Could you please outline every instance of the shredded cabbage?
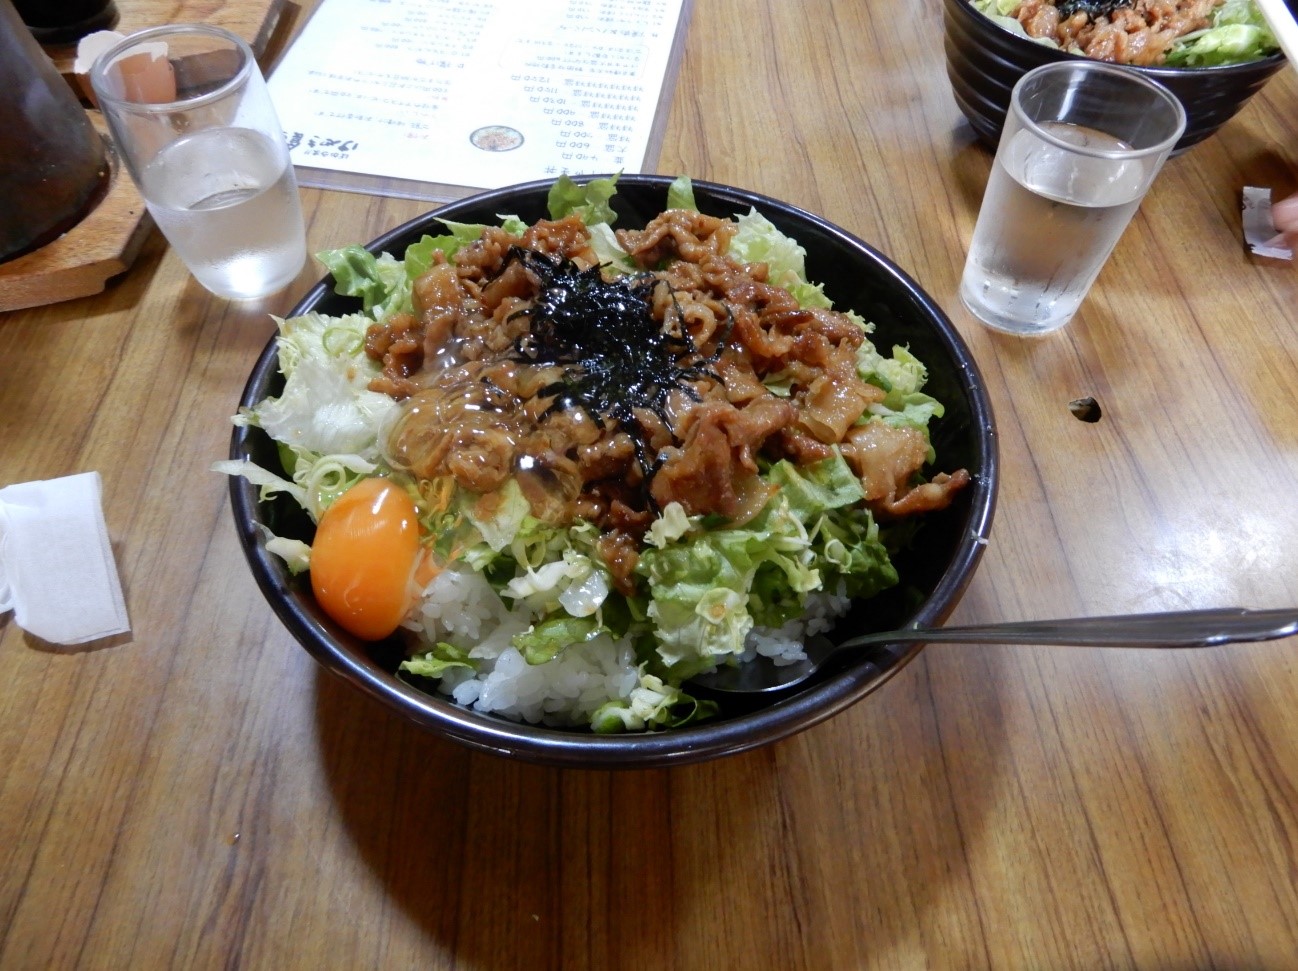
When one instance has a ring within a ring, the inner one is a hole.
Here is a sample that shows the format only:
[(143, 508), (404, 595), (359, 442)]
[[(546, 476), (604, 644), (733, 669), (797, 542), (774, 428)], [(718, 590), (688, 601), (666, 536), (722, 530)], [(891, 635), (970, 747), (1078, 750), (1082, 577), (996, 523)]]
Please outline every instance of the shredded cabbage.
[(1278, 41), (1257, 5), (1251, 0), (1227, 0), (1213, 11), (1212, 26), (1202, 31), (1185, 35), (1169, 50), (1165, 62), (1168, 66), (1189, 67), (1220, 66), (1256, 60), (1278, 51)]

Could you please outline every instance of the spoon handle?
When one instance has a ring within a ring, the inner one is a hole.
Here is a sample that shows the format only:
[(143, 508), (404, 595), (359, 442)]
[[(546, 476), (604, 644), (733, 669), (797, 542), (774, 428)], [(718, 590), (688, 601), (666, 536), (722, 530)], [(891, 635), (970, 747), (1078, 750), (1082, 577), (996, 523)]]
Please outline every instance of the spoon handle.
[(1233, 607), (1141, 614), (1046, 620), (961, 627), (909, 628), (899, 631), (874, 633), (852, 638), (838, 645), (839, 649), (873, 643), (895, 643), (909, 641), (1131, 647), (1156, 647), (1177, 648), (1214, 646), (1229, 643), (1277, 639), (1298, 633), (1298, 608), (1255, 610)]

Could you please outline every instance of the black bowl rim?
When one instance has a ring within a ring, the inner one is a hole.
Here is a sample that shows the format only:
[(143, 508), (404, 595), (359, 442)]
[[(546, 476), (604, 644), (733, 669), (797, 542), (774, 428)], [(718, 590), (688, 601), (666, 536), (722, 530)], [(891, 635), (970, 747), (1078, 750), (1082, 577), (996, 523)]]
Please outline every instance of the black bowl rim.
[[(260, 590), (295, 639), (323, 666), (426, 729), (485, 752), (550, 766), (592, 768), (649, 768), (692, 763), (749, 750), (797, 734), (837, 714), (887, 682), (919, 653), (923, 644), (907, 645), (885, 669), (863, 662), (806, 691), (755, 712), (730, 719), (660, 732), (612, 735), (576, 732), (489, 717), (419, 690), (388, 674), (368, 659), (343, 649), (320, 623), (296, 604), (275, 556), (266, 552), (256, 516), (257, 488), (242, 477), (230, 477), (233, 516), (239, 539)], [(815, 224), (821, 231), (876, 262), (921, 307), (958, 364), (970, 404), (972, 423), (982, 467), (969, 486), (972, 494), (966, 528), (951, 561), (913, 620), (922, 625), (939, 625), (952, 610), (969, 583), (988, 542), (996, 503), (999, 458), (992, 408), (982, 377), (969, 349), (944, 312), (916, 282), (887, 257), (857, 237), (814, 214), (762, 194), (694, 179), (695, 194), (719, 205), (755, 207)], [(493, 212), (511, 212), (507, 200), (550, 187), (552, 178), (497, 189), (444, 205), (393, 228), (365, 246), (375, 255), (391, 248), (394, 242), (464, 208), (489, 206)], [(273, 336), (259, 357), (241, 395), (241, 408), (260, 401), (262, 385), (278, 371), (276, 341)], [(287, 315), (303, 314), (331, 292), (331, 280), (326, 275)], [(622, 174), (618, 185), (644, 185), (665, 190), (672, 180), (667, 176)], [(231, 437), (230, 458), (245, 458), (249, 436), (260, 431), (237, 425)]]
[[(1278, 68), (1286, 58), (1282, 50), (1251, 61), (1227, 65), (1216, 65), (1197, 67), (1183, 67), (1159, 65), (1146, 66), (1125, 64), (1120, 66), (1159, 78), (1184, 78), (1209, 75), (1251, 74)], [(1026, 50), (1041, 49), (1066, 60), (1090, 61), (1094, 59), (1059, 48), (1051, 47), (1012, 32), (974, 8), (970, 0), (943, 0), (948, 9), (958, 9), (964, 11), (961, 15), (970, 18), (971, 23), (980, 22), (1002, 33), (1007, 43), (1032, 46)]]

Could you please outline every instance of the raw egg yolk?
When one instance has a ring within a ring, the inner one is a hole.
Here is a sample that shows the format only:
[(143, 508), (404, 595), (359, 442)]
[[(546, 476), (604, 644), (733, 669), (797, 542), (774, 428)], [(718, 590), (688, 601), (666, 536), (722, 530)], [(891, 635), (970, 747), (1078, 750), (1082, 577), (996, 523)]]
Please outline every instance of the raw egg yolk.
[(324, 611), (347, 631), (367, 640), (379, 640), (394, 632), (413, 602), (412, 580), (421, 549), (416, 507), (405, 490), (383, 478), (367, 478), (348, 488), (321, 516), (311, 551), (310, 574), (313, 593)]

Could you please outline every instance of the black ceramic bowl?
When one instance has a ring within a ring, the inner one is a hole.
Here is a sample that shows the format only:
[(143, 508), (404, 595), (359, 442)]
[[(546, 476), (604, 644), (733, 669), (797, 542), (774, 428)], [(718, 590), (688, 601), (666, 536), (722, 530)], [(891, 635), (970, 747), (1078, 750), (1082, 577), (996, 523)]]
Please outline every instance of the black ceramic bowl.
[[(594, 767), (645, 767), (687, 763), (738, 752), (792, 735), (840, 712), (883, 684), (920, 650), (916, 645), (862, 655), (781, 701), (726, 704), (720, 718), (681, 730), (610, 736), (522, 724), (462, 708), (444, 696), (424, 693), (393, 675), (403, 655), (399, 642), (365, 644), (340, 629), (317, 607), (305, 578), (291, 576), (280, 559), (265, 551), (262, 523), (277, 534), (310, 540), (314, 528), (290, 499), (258, 500), (258, 489), (240, 477), (230, 480), (234, 520), (257, 583), (282, 622), (318, 661), (387, 706), (430, 730), (478, 749), (539, 763)], [(694, 194), (701, 210), (725, 217), (756, 208), (806, 247), (808, 271), (840, 309), (853, 308), (875, 324), (878, 346), (907, 345), (930, 369), (929, 391), (946, 404), (946, 415), (931, 428), (940, 470), (969, 469), (973, 480), (951, 507), (926, 519), (911, 550), (897, 559), (901, 587), (856, 607), (838, 626), (839, 636), (911, 622), (940, 624), (956, 603), (975, 570), (991, 526), (997, 483), (996, 442), (990, 405), (974, 360), (943, 311), (905, 273), (867, 244), (816, 216), (760, 195), (696, 181)], [(371, 251), (398, 254), (427, 232), (438, 235), (437, 217), (470, 223), (495, 223), (499, 214), (517, 214), (529, 223), (545, 216), (549, 182), (536, 182), (487, 193), (449, 205), (397, 228), (368, 244)], [(664, 208), (668, 178), (622, 175), (613, 202), (622, 227), (640, 227)], [(273, 339), (256, 364), (239, 403), (249, 406), (282, 389)], [(233, 435), (231, 456), (280, 470), (275, 446), (260, 430), (240, 428)], [(293, 316), (312, 310), (337, 314), (359, 310), (355, 300), (337, 295), (323, 280), (292, 311)]]
[[(1085, 58), (1047, 46), (1008, 31), (975, 9), (967, 0), (944, 0), (944, 42), (948, 74), (956, 103), (979, 137), (994, 148), (998, 140), (1010, 103), (1012, 88), (1024, 73), (1043, 64)], [(1285, 63), (1284, 55), (1278, 53), (1257, 61), (1236, 65), (1196, 68), (1136, 67), (1130, 68), (1164, 85), (1182, 102), (1187, 118), (1185, 133), (1172, 151), (1177, 154), (1208, 137), (1235, 115)]]

